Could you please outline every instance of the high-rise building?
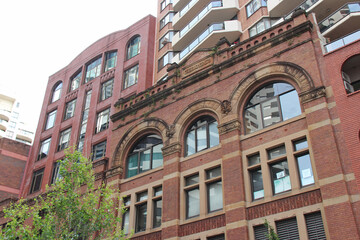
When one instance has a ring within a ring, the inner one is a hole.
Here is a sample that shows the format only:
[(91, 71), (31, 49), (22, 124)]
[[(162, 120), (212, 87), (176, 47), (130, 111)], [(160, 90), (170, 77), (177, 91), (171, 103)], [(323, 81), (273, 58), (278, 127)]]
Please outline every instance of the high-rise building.
[(359, 239), (360, 221), (360, 129), (360, 112), (357, 106), (360, 101), (359, 81), (360, 71), (360, 25), (357, 21), (360, 3), (323, 0), (292, 1), (288, 0), (212, 0), (158, 0), (158, 18), (148, 16), (127, 29), (106, 36), (86, 49), (67, 66), (50, 77), (39, 123), (21, 191), (22, 196), (30, 198), (42, 193), (57, 177), (57, 161), (64, 156), (64, 148), (74, 146), (93, 159), (97, 181), (103, 181), (120, 190), (126, 210), (123, 216), (122, 227), (126, 232), (135, 231), (132, 239), (211, 240), (266, 239), (265, 219), (273, 227), (281, 239)]

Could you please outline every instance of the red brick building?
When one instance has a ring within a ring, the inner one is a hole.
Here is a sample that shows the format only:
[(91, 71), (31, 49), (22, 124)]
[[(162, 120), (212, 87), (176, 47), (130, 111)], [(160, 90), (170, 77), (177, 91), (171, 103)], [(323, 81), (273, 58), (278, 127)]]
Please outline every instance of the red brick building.
[[(77, 57), (66, 67), (50, 77), (40, 119), (21, 194), (30, 198), (39, 194), (57, 177), (55, 161), (64, 157), (63, 148), (75, 145), (87, 156), (92, 156), (97, 179), (120, 189), (124, 204), (128, 210), (123, 216), (123, 227), (126, 231), (135, 230), (132, 239), (210, 240), (219, 239), (265, 239), (265, 218), (282, 239), (359, 239), (360, 214), (359, 113), (357, 109), (359, 70), (360, 38), (355, 30), (360, 27), (353, 22), (360, 3), (328, 2), (327, 16), (323, 12), (323, 1), (286, 1), (239, 1), (235, 0), (211, 1), (159, 0), (158, 18), (146, 17), (125, 30), (110, 34), (92, 45)], [(294, 11), (297, 6), (303, 10)]]

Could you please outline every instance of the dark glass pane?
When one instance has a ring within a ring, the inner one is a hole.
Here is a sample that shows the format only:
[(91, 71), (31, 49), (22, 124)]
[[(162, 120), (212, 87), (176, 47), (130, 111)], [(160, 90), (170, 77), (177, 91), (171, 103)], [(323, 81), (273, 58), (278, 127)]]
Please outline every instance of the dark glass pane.
[(146, 190), (145, 192), (138, 193), (137, 196), (137, 202), (143, 201), (148, 199), (148, 195)]
[(145, 150), (145, 149), (157, 144), (162, 143), (162, 140), (160, 136), (156, 135), (149, 135), (145, 137), (140, 139), (135, 146), (131, 152), (137, 152)]
[(252, 171), (250, 172), (252, 184), (252, 188), (253, 198), (254, 200), (259, 199), (264, 197), (264, 193), (263, 182), (262, 173), (261, 169), (257, 169), (259, 170)]
[(221, 169), (220, 167), (216, 167), (218, 168), (211, 169), (207, 171), (206, 172), (207, 179), (215, 178), (221, 176)]
[(161, 225), (162, 209), (162, 200), (160, 199), (161, 200), (154, 201), (154, 211), (153, 215), (154, 213), (153, 226), (154, 228), (162, 226)]
[(279, 157), (286, 154), (286, 150), (284, 145), (268, 150), (268, 158), (269, 160), (272, 159)]
[(278, 122), (282, 121), (281, 120), (279, 108), (277, 98), (273, 98), (262, 103), (261, 106), (263, 117), (264, 127), (266, 127)]
[(143, 205), (138, 205), (136, 208), (137, 212), (136, 217), (136, 224), (135, 231), (137, 232), (144, 231), (146, 230), (146, 226), (147, 210), (147, 204), (141, 204)]
[(190, 176), (185, 179), (185, 185), (188, 186), (199, 183), (199, 175), (197, 174), (195, 175)]
[(254, 154), (256, 155), (249, 156), (248, 159), (248, 166), (256, 165), (256, 164), (260, 163), (260, 155), (258, 154)]
[(138, 154), (133, 154), (135, 155), (132, 155), (128, 157), (127, 172), (127, 177), (131, 177), (137, 175), (138, 173)]
[(162, 186), (155, 188), (154, 189), (154, 196), (161, 196), (162, 194)]
[(302, 186), (306, 186), (309, 185), (314, 184), (314, 178), (311, 163), (309, 154), (308, 154), (301, 156), (297, 157), (298, 167)]
[(128, 234), (129, 232), (129, 220), (130, 216), (129, 213), (129, 209), (127, 209), (127, 210), (123, 215), (122, 222), (123, 220), (122, 224), (122, 228), (125, 234)]
[(256, 105), (245, 110), (245, 114), (244, 117), (246, 129), (246, 133), (251, 133), (263, 128), (262, 121), (260, 106), (261, 105)]
[(222, 209), (223, 207), (223, 202), (222, 187), (222, 183), (221, 181), (219, 182), (212, 183), (208, 185), (208, 202), (209, 200), (208, 209), (209, 207), (208, 211), (210, 212)]

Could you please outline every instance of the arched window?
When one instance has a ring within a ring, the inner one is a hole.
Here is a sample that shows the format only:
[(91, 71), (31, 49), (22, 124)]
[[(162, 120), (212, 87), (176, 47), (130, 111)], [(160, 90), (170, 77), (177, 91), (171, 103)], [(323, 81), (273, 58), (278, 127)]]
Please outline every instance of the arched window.
[(349, 93), (350, 93), (360, 90), (360, 55), (355, 55), (350, 58), (343, 64), (342, 69), (342, 78), (344, 82), (344, 86), (348, 94)]
[(214, 118), (210, 116), (203, 116), (193, 122), (187, 130), (186, 135), (186, 148), (185, 155), (188, 156), (195, 153), (205, 149), (210, 148), (219, 144), (219, 135), (217, 126), (218, 124)]
[(140, 36), (138, 36), (130, 40), (127, 47), (127, 59), (129, 59), (139, 54), (140, 52)]
[(52, 95), (52, 101), (50, 102), (54, 102), (56, 101), (60, 98), (62, 87), (62, 82), (59, 82), (54, 88)]
[(269, 84), (262, 88), (253, 95), (250, 99), (245, 108), (244, 114), (244, 118), (245, 132), (248, 134), (264, 128), (279, 122), (292, 118), (301, 114), (300, 104), (297, 92), (291, 84), (277, 82)]
[(128, 178), (149, 170), (154, 168), (161, 167), (163, 164), (162, 148), (163, 146), (162, 140), (160, 136), (153, 134), (145, 136), (139, 140), (133, 147), (130, 152), (127, 158), (127, 166), (126, 177)]

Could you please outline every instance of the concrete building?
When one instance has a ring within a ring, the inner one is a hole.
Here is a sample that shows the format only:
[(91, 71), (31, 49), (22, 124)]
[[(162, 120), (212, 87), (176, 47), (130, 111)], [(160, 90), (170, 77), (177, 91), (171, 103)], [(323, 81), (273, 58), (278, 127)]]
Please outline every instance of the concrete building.
[(42, 193), (57, 177), (55, 162), (64, 156), (63, 149), (74, 144), (87, 156), (92, 156), (97, 179), (120, 189), (124, 204), (128, 210), (123, 215), (123, 227), (125, 231), (135, 230), (132, 239), (216, 240), (264, 239), (266, 230), (263, 224), (266, 219), (282, 239), (359, 239), (360, 215), (360, 150), (359, 146), (360, 134), (359, 88), (360, 26), (357, 22), (359, 3), (324, 1), (256, 0), (245, 1), (235, 0), (210, 1), (200, 0), (158, 0), (158, 18), (148, 16), (126, 29), (106, 36), (86, 49), (67, 66), (50, 77), (39, 123), (21, 191), (21, 196), (30, 198)]

